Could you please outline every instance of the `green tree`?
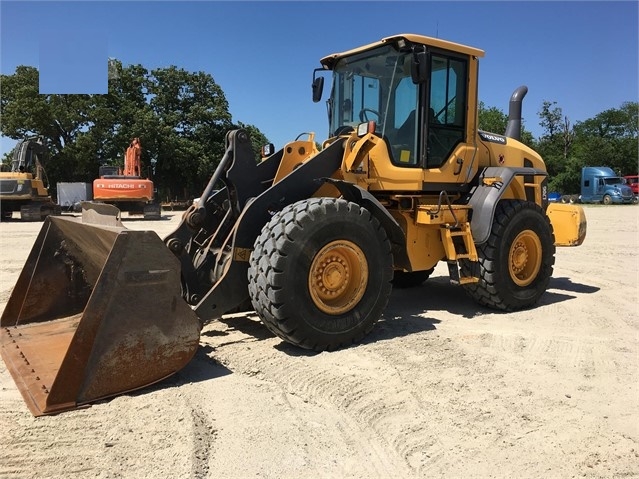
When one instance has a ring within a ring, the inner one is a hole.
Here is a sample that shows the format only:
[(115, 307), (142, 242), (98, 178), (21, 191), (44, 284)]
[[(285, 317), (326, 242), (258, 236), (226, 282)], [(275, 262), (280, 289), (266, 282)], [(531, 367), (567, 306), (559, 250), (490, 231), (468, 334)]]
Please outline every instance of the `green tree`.
[(42, 136), (49, 151), (49, 161), (45, 167), (49, 178), (66, 178), (66, 181), (76, 181), (86, 174), (83, 158), (77, 156), (77, 149), (73, 147), (92, 125), (91, 115), (93, 107), (92, 95), (39, 95), (39, 72), (33, 66), (18, 66), (14, 75), (1, 75), (2, 93), (0, 100), (0, 115), (3, 119), (0, 123), (0, 134), (16, 140), (32, 136)]
[(619, 109), (608, 109), (585, 121), (575, 124), (576, 145), (577, 154), (583, 166), (608, 166), (622, 175), (637, 174), (639, 160), (638, 156), (639, 102), (624, 102)]
[(205, 186), (224, 153), (224, 139), (227, 131), (232, 128), (231, 115), (228, 108), (228, 103), (221, 88), (215, 82), (212, 76), (203, 72), (191, 73), (173, 66), (152, 71), (148, 79), (149, 104), (157, 120), (154, 143), (149, 145), (153, 152), (156, 163), (155, 176), (163, 191), (163, 195), (168, 198), (198, 196)]
[[(224, 139), (227, 131), (235, 127), (224, 93), (209, 74), (202, 72), (193, 73), (173, 66), (149, 71), (141, 65), (123, 66), (117, 59), (109, 59), (109, 89), (107, 95), (39, 95), (39, 73), (34, 67), (20, 66), (13, 75), (1, 75), (2, 95), (0, 99), (0, 134), (15, 139), (39, 135), (44, 137), (50, 151), (47, 173), (53, 185), (57, 181), (78, 181), (89, 182), (96, 178), (101, 164), (122, 166), (124, 154), (132, 138), (139, 137), (142, 145), (142, 160), (145, 167), (155, 166), (154, 182), (161, 193), (160, 198), (181, 199), (200, 195), (224, 152)], [(259, 146), (269, 142), (256, 126), (236, 123), (250, 132), (259, 159)]]
[(572, 128), (567, 116), (563, 115), (561, 108), (555, 106), (556, 102), (545, 101), (539, 113), (541, 126), (544, 127), (544, 133), (536, 147), (546, 161), (550, 177), (550, 189), (567, 194), (579, 193), (581, 170), (584, 166), (608, 166), (620, 174), (636, 174), (638, 169), (638, 151), (637, 146), (639, 123), (639, 104), (635, 102), (625, 102), (618, 108), (608, 109), (589, 119), (576, 123)]
[(479, 129), (489, 132), (500, 134), (504, 133), (507, 125), (508, 117), (503, 111), (496, 107), (487, 107), (483, 101), (479, 101), (478, 120)]
[(578, 162), (570, 161), (571, 150), (574, 140), (574, 132), (568, 117), (564, 115), (562, 109), (556, 106), (556, 102), (544, 101), (539, 112), (540, 124), (545, 131), (535, 144), (535, 148), (544, 159), (549, 175), (549, 187), (551, 191), (558, 191), (566, 193), (574, 193), (579, 184), (580, 169)]

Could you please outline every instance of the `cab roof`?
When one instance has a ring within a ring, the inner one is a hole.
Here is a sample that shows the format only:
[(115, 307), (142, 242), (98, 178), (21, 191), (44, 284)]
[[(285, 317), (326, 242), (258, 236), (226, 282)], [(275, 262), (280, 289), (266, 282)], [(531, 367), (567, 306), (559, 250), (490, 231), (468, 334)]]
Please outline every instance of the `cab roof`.
[(476, 48), (436, 38), (414, 34), (399, 34), (392, 36), (383, 38), (382, 40), (339, 53), (335, 53), (322, 58), (319, 62), (327, 69), (332, 69), (336, 62), (341, 58), (374, 48), (389, 43), (394, 42), (400, 39), (404, 39), (412, 43), (421, 44), (434, 47), (457, 52), (480, 58), (484, 56), (484, 51)]

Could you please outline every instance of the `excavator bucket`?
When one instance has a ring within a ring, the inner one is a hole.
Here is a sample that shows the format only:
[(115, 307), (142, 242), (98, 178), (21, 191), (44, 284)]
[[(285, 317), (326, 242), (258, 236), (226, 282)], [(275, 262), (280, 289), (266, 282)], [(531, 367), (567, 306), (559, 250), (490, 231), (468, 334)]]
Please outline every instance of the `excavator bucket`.
[[(46, 219), (0, 319), (0, 346), (3, 359), (31, 412), (36, 416), (71, 410), (95, 401), (141, 388), (164, 379), (184, 367), (193, 357), (198, 347), (201, 324), (191, 307), (181, 298), (180, 264), (155, 232), (129, 230), (121, 226), (118, 220), (110, 225), (82, 222), (75, 218), (50, 216)], [(96, 218), (102, 217), (94, 211), (90, 211)]]

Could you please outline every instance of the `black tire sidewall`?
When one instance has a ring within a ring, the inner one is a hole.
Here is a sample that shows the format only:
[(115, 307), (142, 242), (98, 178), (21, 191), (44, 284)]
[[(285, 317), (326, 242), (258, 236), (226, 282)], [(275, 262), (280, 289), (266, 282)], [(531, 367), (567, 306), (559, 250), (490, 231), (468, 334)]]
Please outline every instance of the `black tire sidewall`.
[[(323, 198), (303, 200), (286, 208), (266, 225), (256, 243), (255, 251), (265, 251), (258, 242), (268, 240), (272, 231), (279, 231), (277, 242), (268, 261), (278, 265), (267, 274), (265, 280), (272, 292), (266, 304), (258, 298), (252, 298), (256, 310), (268, 328), (283, 339), (303, 347), (317, 350), (334, 349), (358, 340), (368, 333), (381, 315), (390, 295), (393, 266), (391, 248), (385, 232), (376, 219), (366, 209), (342, 199)], [(359, 247), (366, 259), (369, 273), (367, 285), (362, 298), (351, 310), (339, 315), (328, 314), (319, 309), (313, 301), (309, 289), (309, 272), (314, 258), (323, 247), (336, 240), (350, 241)], [(308, 214), (297, 215), (295, 221), (282, 221), (291, 210), (306, 210)], [(257, 270), (259, 258), (251, 256), (252, 269)]]
[[(289, 314), (299, 314), (311, 326), (319, 331), (330, 334), (340, 334), (356, 329), (366, 320), (365, 315), (374, 310), (385, 279), (381, 271), (384, 266), (381, 260), (384, 254), (376, 234), (369, 225), (364, 222), (362, 215), (354, 216), (347, 218), (334, 218), (330, 224), (322, 225), (323, 221), (314, 223), (307, 230), (307, 239), (301, 242), (298, 248), (287, 252), (288, 257), (287, 261), (292, 266), (288, 273), (293, 293), (290, 303), (285, 306)], [(347, 240), (357, 245), (362, 250), (368, 265), (368, 283), (360, 303), (348, 312), (336, 316), (323, 313), (312, 301), (308, 284), (308, 275), (314, 257), (325, 245), (336, 240)]]
[[(517, 208), (506, 213), (509, 217), (503, 231), (496, 236), (497, 241), (493, 263), (495, 268), (495, 287), (508, 309), (518, 309), (529, 306), (535, 302), (545, 292), (552, 274), (555, 248), (551, 227), (539, 207), (533, 203), (521, 203), (521, 208)], [(509, 255), (512, 244), (518, 235), (524, 230), (532, 230), (537, 236), (541, 244), (542, 255), (540, 268), (536, 278), (527, 286), (518, 286), (510, 276)]]

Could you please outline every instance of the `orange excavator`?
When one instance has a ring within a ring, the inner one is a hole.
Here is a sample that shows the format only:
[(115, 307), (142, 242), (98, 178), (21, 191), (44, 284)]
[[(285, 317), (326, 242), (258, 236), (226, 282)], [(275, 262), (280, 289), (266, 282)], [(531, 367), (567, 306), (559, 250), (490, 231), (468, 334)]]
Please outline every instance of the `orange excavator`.
[(134, 138), (126, 151), (123, 170), (114, 166), (100, 166), (100, 178), (93, 181), (93, 197), (96, 202), (112, 204), (121, 211), (125, 211), (132, 215), (144, 215), (144, 219), (161, 219), (161, 208), (159, 203), (154, 200), (154, 184), (150, 179), (143, 177), (141, 163), (141, 144), (139, 138)]

